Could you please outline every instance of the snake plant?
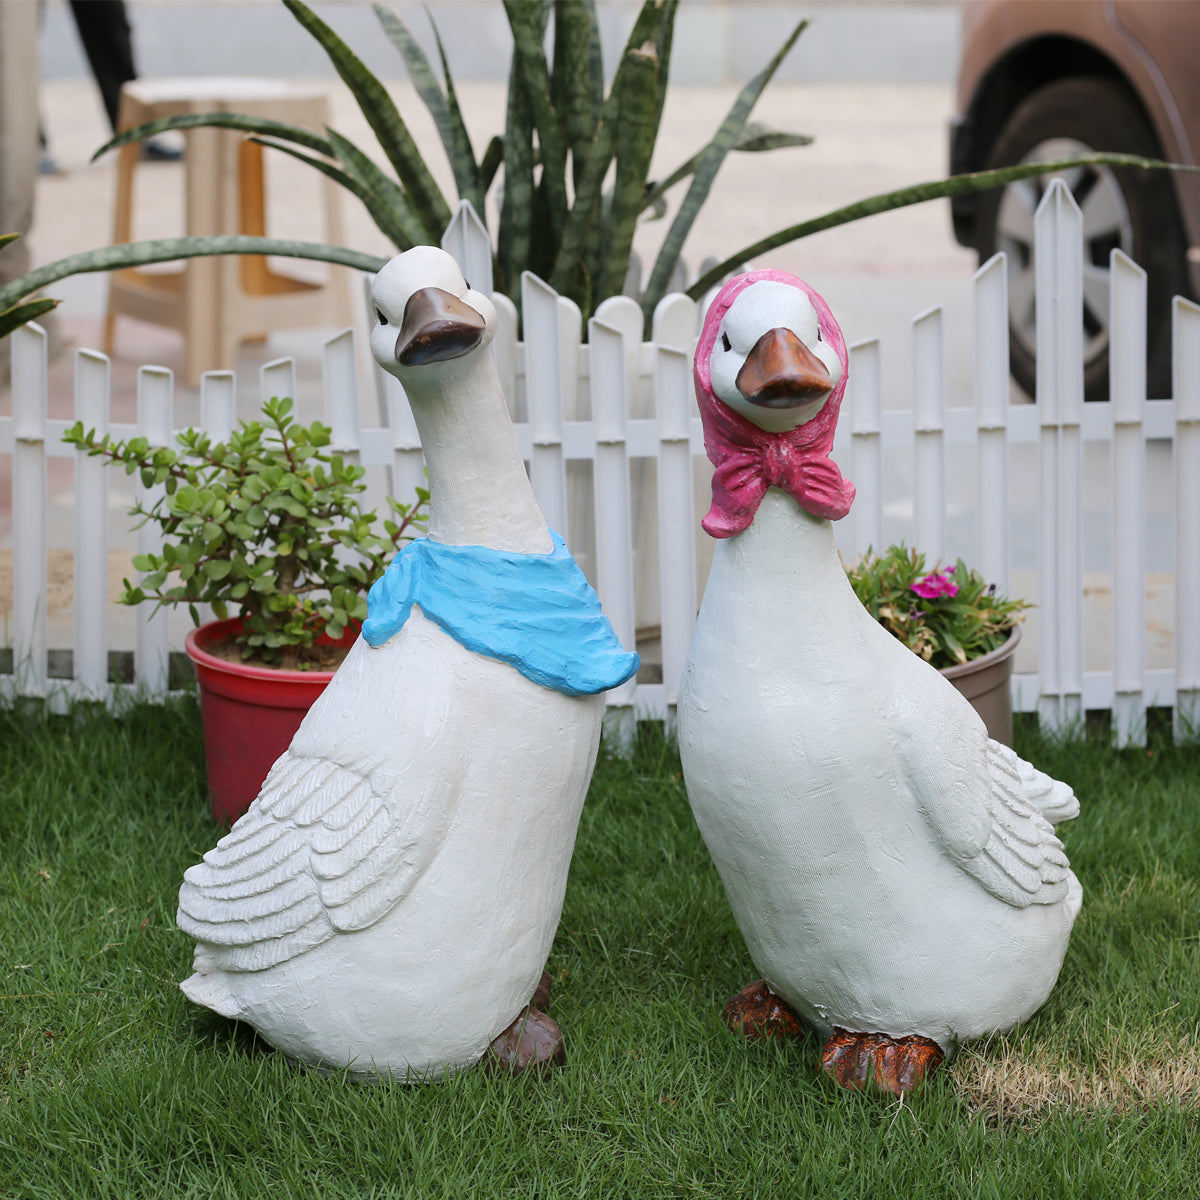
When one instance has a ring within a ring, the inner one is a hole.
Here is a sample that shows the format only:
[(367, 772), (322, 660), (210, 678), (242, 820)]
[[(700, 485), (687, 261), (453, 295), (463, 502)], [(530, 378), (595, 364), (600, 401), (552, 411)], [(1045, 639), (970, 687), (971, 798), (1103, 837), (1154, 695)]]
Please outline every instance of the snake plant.
[[(810, 137), (766, 129), (749, 120), (753, 106), (808, 23), (801, 19), (764, 67), (743, 87), (719, 128), (697, 152), (659, 181), (650, 179), (649, 170), (666, 96), (678, 0), (644, 0), (606, 95), (595, 0), (503, 0), (513, 39), (505, 130), (477, 157), (459, 105), (440, 36), (433, 26), (444, 86), (404, 22), (384, 3), (373, 6), (383, 31), (401, 55), (409, 76), (435, 123), (460, 198), (469, 200), (482, 217), (486, 195), (502, 177), (494, 256), (494, 286), (519, 303), (521, 273), (529, 269), (578, 305), (586, 321), (603, 298), (620, 291), (627, 277), (636, 223), (650, 215), (663, 215), (667, 190), (689, 179), (639, 299), (648, 318), (672, 284), (687, 237), (728, 152), (757, 152), (806, 145)], [(393, 174), (344, 136), (327, 127), (325, 135), (277, 121), (229, 113), (198, 114), (154, 120), (115, 136), (95, 154), (163, 132), (204, 126), (230, 128), (309, 164), (357, 197), (398, 252), (417, 244), (440, 242), (453, 208), (441, 191), (389, 92), (337, 34), (301, 0), (282, 0), (290, 12), (321, 46), (357, 101)], [(26, 297), (66, 276), (204, 255), (245, 253), (316, 259), (376, 271), (384, 259), (325, 244), (226, 234), (129, 243), (77, 254), (34, 270), (0, 289), (0, 337), (53, 307), (56, 301)], [(743, 248), (702, 275), (687, 291), (697, 300), (727, 273), (780, 245), (853, 220), (932, 199), (994, 187), (1025, 177), (1087, 163), (1137, 167), (1169, 165), (1125, 154), (1091, 154), (1053, 162), (1032, 163), (923, 183), (863, 200), (785, 229)], [(553, 51), (544, 49), (552, 15)]]

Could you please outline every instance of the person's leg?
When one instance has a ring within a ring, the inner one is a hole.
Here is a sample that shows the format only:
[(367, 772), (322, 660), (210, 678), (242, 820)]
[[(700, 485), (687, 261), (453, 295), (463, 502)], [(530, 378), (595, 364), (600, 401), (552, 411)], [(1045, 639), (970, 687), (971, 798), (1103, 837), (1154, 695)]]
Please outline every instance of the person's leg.
[(83, 47), (102, 97), (105, 109), (114, 133), (117, 125), (121, 87), (126, 82), (136, 78), (130, 27), (123, 0), (70, 0), (70, 5)]

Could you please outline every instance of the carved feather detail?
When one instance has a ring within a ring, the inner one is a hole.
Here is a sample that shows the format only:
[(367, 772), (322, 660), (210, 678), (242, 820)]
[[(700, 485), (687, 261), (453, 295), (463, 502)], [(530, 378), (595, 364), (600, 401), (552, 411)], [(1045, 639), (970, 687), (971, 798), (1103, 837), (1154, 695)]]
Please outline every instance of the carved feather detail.
[[(1070, 788), (1035, 770), (1009, 748), (985, 736), (981, 765), (969, 788), (921, 789), (921, 807), (943, 846), (960, 867), (979, 881), (991, 894), (1015, 907), (1058, 903), (1068, 895), (1069, 866), (1062, 844), (1045, 812), (1050, 811), (1060, 820), (1076, 814), (1079, 806)], [(962, 835), (965, 828), (983, 831), (982, 844), (973, 845)]]
[(205, 944), (214, 966), (236, 972), (264, 970), (316, 947), (338, 932), (360, 931), (375, 923), (398, 903), (436, 852), (444, 822), (429, 818), (424, 790), (401, 797), (376, 792), (370, 777), (327, 760), (289, 750), (268, 775), (260, 799), (204, 859), (185, 873), (177, 917), (180, 928)]

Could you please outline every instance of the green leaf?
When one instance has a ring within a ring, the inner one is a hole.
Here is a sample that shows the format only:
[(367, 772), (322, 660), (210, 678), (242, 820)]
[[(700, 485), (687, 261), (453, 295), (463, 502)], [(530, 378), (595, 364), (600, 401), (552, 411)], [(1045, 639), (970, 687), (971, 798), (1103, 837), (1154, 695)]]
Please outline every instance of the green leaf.
[(56, 308), (61, 301), (47, 297), (35, 299), (0, 312), (0, 338), (4, 337), (18, 328), (37, 319)]
[(578, 188), (603, 104), (603, 77), (599, 30), (594, 0), (555, 0), (554, 62), (552, 83), (554, 106), (560, 118), (566, 143), (571, 150), (573, 183)]
[(618, 112), (621, 134), (616, 146), (616, 176), (605, 242), (605, 271), (599, 282), (601, 298), (619, 294), (624, 284), (638, 216), (642, 206), (646, 179), (658, 131), (655, 103), (658, 79), (658, 62), (652, 47), (645, 47), (631, 52), (626, 70), (619, 81)]
[(110, 150), (169, 131), (206, 127), (233, 129), (248, 133), (290, 141), (331, 158), (335, 156), (328, 142), (307, 129), (270, 119), (233, 113), (214, 112), (205, 114), (187, 114), (161, 118), (133, 127), (114, 136), (93, 153), (91, 161), (95, 161)]
[[(748, 122), (735, 141), (732, 150), (736, 152), (764, 152), (776, 149), (807, 146), (813, 143), (812, 136), (773, 130), (758, 122)], [(666, 192), (673, 186), (694, 172), (701, 159), (703, 151), (699, 151), (663, 179), (648, 187), (643, 202), (643, 209), (657, 208)]]
[(449, 206), (428, 169), (408, 129), (386, 89), (331, 28), (300, 0), (284, 0), (285, 5), (301, 24), (322, 46), (340, 76), (350, 89), (412, 202), (414, 208), (426, 231), (429, 244), (438, 244), (451, 215)]
[(230, 575), (232, 568), (231, 562), (226, 559), (214, 559), (204, 563), (204, 571), (207, 578), (213, 581), (221, 581)]
[(352, 142), (329, 130), (331, 141), (346, 169), (362, 189), (360, 196), (379, 229), (402, 251), (423, 242), (425, 235), (422, 221), (404, 191)]
[(558, 244), (569, 207), (566, 182), (566, 155), (557, 115), (552, 102), (549, 68), (544, 53), (541, 23), (536, 8), (523, 0), (503, 0), (514, 39), (514, 56), (521, 64), (510, 87), (519, 86), (524, 90), (534, 126), (537, 132), (542, 168), (540, 184), (545, 190), (549, 237), (552, 245)]
[(327, 262), (375, 273), (386, 263), (386, 259), (331, 245), (243, 235), (221, 235), (167, 238), (120, 244), (75, 254), (34, 269), (0, 289), (0, 313), (5, 313), (11, 305), (49, 284), (76, 274), (113, 270), (196, 257), (229, 254), (274, 255)]
[(498, 288), (511, 296), (520, 297), (520, 274), (528, 262), (532, 235), (531, 221), (534, 187), (532, 116), (525, 88), (519, 85), (521, 63), (514, 49), (510, 71), (505, 132), (503, 144), (504, 179), (497, 244)]
[(759, 122), (748, 122), (737, 139), (732, 149), (739, 152), (765, 152), (783, 148), (803, 147), (813, 143), (813, 136), (772, 129)]
[(748, 260), (804, 237), (857, 220), (923, 202), (986, 190), (1023, 179), (1089, 165), (1098, 165), (1187, 172), (1200, 172), (1200, 166), (1172, 163), (1131, 155), (1105, 152), (1081, 155), (1070, 158), (1022, 164), (921, 183), (864, 199), (781, 230), (743, 248), (709, 270), (687, 289), (687, 296), (698, 300), (726, 275)]
[(742, 130), (757, 99), (809, 22), (801, 20), (763, 70), (744, 86), (721, 126), (702, 153), (687, 193), (674, 219), (658, 255), (643, 297), (643, 311), (649, 320), (655, 307), (664, 295), (679, 258), (688, 233), (707, 198), (717, 171)]
[(478, 169), (470, 139), (454, 90), (451, 75), (436, 24), (430, 19), (440, 55), (447, 92), (442, 91), (425, 55), (401, 20), (382, 3), (374, 3), (374, 10), (387, 36), (402, 54), (412, 82), (433, 118), (454, 176), (459, 195), (469, 200), (480, 214), (484, 212), (483, 194), (479, 186)]
[(656, 130), (660, 125), (668, 88), (674, 25), (679, 0), (666, 0), (663, 19), (658, 32), (656, 43), (656, 52), (659, 65), (659, 78), (654, 118), (654, 123)]
[(481, 193), (485, 195), (491, 186), (498, 168), (504, 161), (504, 154), (505, 140), (497, 134), (490, 140), (479, 168), (480, 187)]
[[(595, 233), (601, 190), (605, 176), (613, 158), (617, 129), (618, 99), (622, 85), (622, 75), (630, 69), (630, 59), (649, 41), (656, 40), (666, 13), (665, 7), (655, 0), (645, 0), (627, 43), (609, 94), (603, 104), (590, 151), (562, 237), (554, 267), (549, 282), (559, 294), (572, 295), (572, 283), (580, 279), (588, 240)], [(591, 315), (591, 306), (580, 305), (586, 317)]]

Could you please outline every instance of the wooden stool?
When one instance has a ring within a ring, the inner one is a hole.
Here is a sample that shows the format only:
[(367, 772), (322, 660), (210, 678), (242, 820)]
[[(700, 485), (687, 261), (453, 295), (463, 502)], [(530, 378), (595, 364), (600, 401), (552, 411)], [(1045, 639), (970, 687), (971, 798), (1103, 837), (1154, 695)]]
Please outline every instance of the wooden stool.
[[(196, 386), (203, 371), (234, 368), (237, 347), (242, 340), (260, 339), (273, 329), (315, 326), (334, 327), (350, 323), (349, 293), (345, 270), (330, 266), (328, 282), (314, 283), (270, 269), (265, 257), (239, 255), (187, 259), (179, 270), (161, 271), (130, 268), (111, 273), (103, 339), (105, 353), (112, 355), (116, 317), (122, 314), (180, 330), (185, 338), (184, 376), (187, 386)], [(263, 149), (237, 130), (198, 128), (185, 131), (185, 222), (187, 235), (243, 234), (265, 236), (265, 189)], [(323, 133), (328, 117), (325, 93), (266, 79), (185, 78), (131, 81), (123, 86), (118, 125), (123, 130), (157, 118), (193, 113), (234, 112), (277, 120)], [(134, 171), (140, 160), (141, 142), (119, 149), (113, 243), (132, 241)], [(337, 184), (322, 176), (325, 231), (309, 240), (342, 244)]]

